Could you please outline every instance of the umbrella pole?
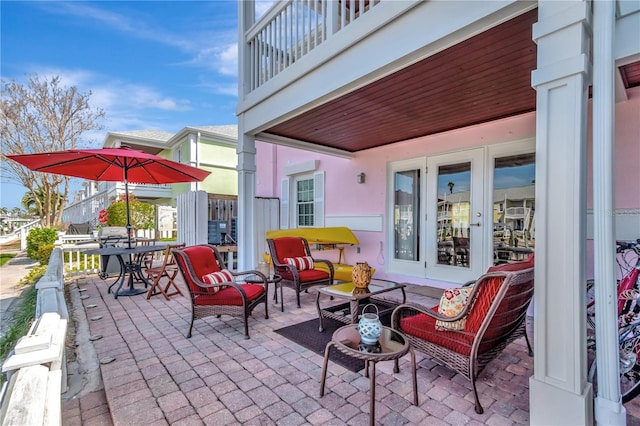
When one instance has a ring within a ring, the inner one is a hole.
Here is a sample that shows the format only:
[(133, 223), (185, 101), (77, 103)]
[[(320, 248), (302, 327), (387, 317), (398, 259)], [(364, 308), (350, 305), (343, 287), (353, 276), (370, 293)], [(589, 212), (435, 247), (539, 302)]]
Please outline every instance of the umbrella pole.
[(128, 246), (129, 249), (132, 248), (131, 239), (131, 228), (130, 217), (129, 204), (128, 181), (128, 170), (125, 163), (124, 172), (125, 194), (126, 219), (126, 226)]

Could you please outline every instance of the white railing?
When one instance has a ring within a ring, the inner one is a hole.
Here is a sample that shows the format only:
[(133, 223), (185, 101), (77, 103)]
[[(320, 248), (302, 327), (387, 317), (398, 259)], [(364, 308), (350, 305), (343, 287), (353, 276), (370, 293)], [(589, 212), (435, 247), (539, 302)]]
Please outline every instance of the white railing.
[(109, 205), (109, 198), (107, 192), (101, 192), (75, 202), (64, 209), (63, 217), (65, 222), (74, 223), (82, 223), (89, 222), (96, 219), (100, 211), (101, 210)]
[(65, 342), (67, 329), (68, 313), (64, 294), (63, 257), (61, 248), (56, 248), (52, 253), (45, 275), (36, 284), (37, 291), (36, 318), (27, 335), (19, 339), (12, 353), (2, 364), (2, 371), (8, 375), (0, 393), (0, 425), (61, 425), (61, 395), (67, 388), (66, 375)]
[(283, 0), (278, 2), (256, 23), (245, 33), (245, 42), (248, 47), (248, 60), (250, 77), (249, 90), (254, 90), (303, 57), (331, 36), (355, 21), (376, 6), (382, 0), (344, 0), (340, 1), (308, 0)]
[(98, 255), (89, 255), (85, 254), (85, 251), (98, 248), (99, 244), (97, 242), (90, 244), (83, 244), (79, 245), (75, 244), (70, 244), (62, 245), (64, 264), (64, 270), (66, 275), (71, 276), (71, 275), (97, 273), (101, 271), (100, 256)]
[(531, 208), (519, 207), (510, 207), (505, 210), (505, 219), (522, 218), (524, 218), (530, 209)]

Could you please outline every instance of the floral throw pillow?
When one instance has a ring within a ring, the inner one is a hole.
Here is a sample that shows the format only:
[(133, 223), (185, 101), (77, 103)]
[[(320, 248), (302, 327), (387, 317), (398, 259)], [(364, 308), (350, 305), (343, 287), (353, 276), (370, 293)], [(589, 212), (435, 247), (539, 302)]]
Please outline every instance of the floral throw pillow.
[[(202, 281), (207, 284), (218, 284), (226, 282), (230, 282), (234, 281), (233, 276), (229, 270), (224, 269), (220, 271), (208, 274), (207, 274), (202, 277)], [(210, 294), (214, 294), (228, 286), (217, 286), (206, 289)]]
[[(472, 285), (467, 287), (455, 288), (445, 290), (440, 300), (438, 311), (441, 314), (448, 317), (453, 317), (459, 314), (463, 310), (467, 303), (473, 287)], [(452, 322), (437, 320), (435, 326), (437, 330), (444, 331), (451, 331), (464, 330), (466, 323), (466, 318), (462, 318), (462, 319)]]
[(314, 269), (314, 262), (312, 256), (305, 256), (303, 257), (285, 258), (285, 261), (290, 265), (295, 266), (299, 270)]

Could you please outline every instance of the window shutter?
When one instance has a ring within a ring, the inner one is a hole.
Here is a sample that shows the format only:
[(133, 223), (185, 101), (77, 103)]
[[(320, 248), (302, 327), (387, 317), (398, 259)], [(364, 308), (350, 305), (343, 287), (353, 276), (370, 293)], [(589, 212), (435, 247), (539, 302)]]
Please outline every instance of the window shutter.
[(325, 227), (324, 208), (324, 196), (325, 192), (324, 187), (325, 176), (324, 172), (314, 173), (314, 227)]
[(289, 229), (289, 219), (290, 215), (289, 206), (289, 178), (285, 178), (281, 180), (280, 212), (280, 229)]

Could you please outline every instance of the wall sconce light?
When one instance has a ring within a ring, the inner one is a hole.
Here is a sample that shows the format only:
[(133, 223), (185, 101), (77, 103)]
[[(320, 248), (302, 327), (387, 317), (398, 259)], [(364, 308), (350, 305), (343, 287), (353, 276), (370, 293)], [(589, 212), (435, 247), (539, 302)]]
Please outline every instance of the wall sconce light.
[(366, 182), (365, 181), (366, 176), (364, 172), (362, 172), (357, 175), (357, 182), (358, 184), (362, 184)]

